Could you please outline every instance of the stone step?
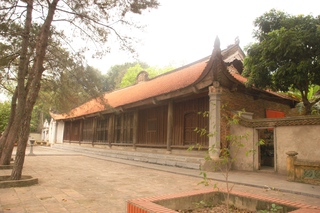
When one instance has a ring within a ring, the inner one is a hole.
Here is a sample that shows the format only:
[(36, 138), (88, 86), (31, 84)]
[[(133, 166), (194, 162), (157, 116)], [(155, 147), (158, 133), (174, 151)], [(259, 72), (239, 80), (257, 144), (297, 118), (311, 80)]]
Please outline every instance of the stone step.
[(162, 154), (145, 152), (131, 151), (116, 150), (91, 147), (78, 146), (74, 145), (62, 144), (54, 144), (53, 147), (54, 148), (72, 151), (81, 153), (85, 154), (102, 156), (121, 159), (125, 160), (136, 161), (155, 164), (185, 168), (194, 169), (200, 169), (201, 162), (204, 161), (204, 158), (198, 157), (186, 156), (167, 154)]

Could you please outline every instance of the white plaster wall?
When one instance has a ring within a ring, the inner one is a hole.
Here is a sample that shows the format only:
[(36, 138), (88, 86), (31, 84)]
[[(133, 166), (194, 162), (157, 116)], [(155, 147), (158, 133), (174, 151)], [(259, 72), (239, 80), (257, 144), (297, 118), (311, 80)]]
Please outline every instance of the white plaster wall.
[(230, 133), (235, 136), (243, 136), (247, 135), (247, 139), (243, 138), (240, 143), (243, 144), (243, 148), (238, 145), (234, 145), (230, 147), (232, 157), (237, 159), (234, 161), (233, 165), (233, 169), (238, 170), (252, 171), (256, 169), (257, 168), (257, 164), (258, 158), (256, 153), (258, 148), (257, 143), (253, 141), (257, 141), (257, 137), (253, 128), (249, 128), (239, 125), (233, 125), (230, 129)]
[(56, 143), (63, 143), (64, 127), (64, 122), (62, 121), (57, 121), (57, 125), (56, 138)]
[(316, 160), (320, 160), (320, 125), (307, 125), (305, 126), (292, 126), (276, 127), (277, 153), (277, 171), (282, 174), (286, 174), (286, 160), (287, 156), (285, 153), (289, 151), (294, 151), (298, 152), (297, 159)]
[(49, 142), (50, 144), (54, 144), (56, 141), (56, 121), (52, 119), (51, 120), (49, 126), (49, 133), (48, 131)]
[[(320, 125), (305, 125), (303, 126), (283, 126), (274, 128), (274, 134), (276, 172), (280, 174), (286, 174), (286, 159), (287, 157), (286, 152), (290, 151), (294, 151), (298, 152), (298, 159), (304, 159), (312, 161), (320, 161)], [(231, 127), (231, 134), (238, 135), (243, 135), (246, 133), (250, 133), (247, 141), (243, 140), (244, 147), (240, 149), (237, 160), (234, 163), (233, 169), (237, 170), (243, 170), (252, 171), (258, 169), (258, 154), (257, 152), (258, 148), (257, 144), (258, 140), (258, 134), (256, 129), (244, 127), (240, 125), (235, 125)], [(250, 154), (247, 158), (244, 153), (249, 150), (255, 150), (253, 154)], [(235, 149), (231, 149), (231, 153), (233, 153)]]

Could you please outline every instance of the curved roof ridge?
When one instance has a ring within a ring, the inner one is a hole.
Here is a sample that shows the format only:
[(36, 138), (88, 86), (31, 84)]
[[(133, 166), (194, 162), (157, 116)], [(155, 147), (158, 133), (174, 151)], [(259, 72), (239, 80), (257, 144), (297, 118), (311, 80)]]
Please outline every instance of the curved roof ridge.
[(65, 119), (79, 117), (100, 112), (108, 109), (107, 105), (111, 108), (115, 108), (134, 103), (161, 95), (167, 94), (171, 92), (186, 88), (196, 82), (204, 71), (210, 56), (208, 56), (194, 62), (178, 68), (148, 80), (139, 82), (138, 84), (131, 85), (127, 87), (105, 93), (103, 97), (104, 102), (95, 98), (77, 107), (72, 110), (67, 114), (63, 114), (59, 115), (55, 114), (52, 114), (56, 120), (61, 119)]

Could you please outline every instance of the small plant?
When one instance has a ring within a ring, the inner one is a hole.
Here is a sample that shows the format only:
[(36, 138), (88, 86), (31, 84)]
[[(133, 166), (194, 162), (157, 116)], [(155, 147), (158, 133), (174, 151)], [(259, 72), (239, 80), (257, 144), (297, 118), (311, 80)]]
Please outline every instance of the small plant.
[(212, 207), (213, 206), (212, 202), (208, 201), (206, 201), (200, 200), (202, 201), (193, 203), (196, 207), (197, 208)]
[(259, 213), (276, 213), (283, 209), (283, 207), (281, 206), (279, 206), (275, 204), (271, 204), (271, 206), (269, 210), (260, 210)]
[[(210, 147), (208, 151), (207, 156), (205, 156), (205, 160), (207, 161), (211, 160), (210, 153), (219, 152), (220, 159), (214, 163), (214, 170), (221, 171), (225, 179), (226, 185), (226, 190), (227, 192), (225, 198), (226, 202), (227, 212), (229, 212), (229, 208), (230, 193), (235, 185), (233, 184), (231, 185), (229, 181), (229, 175), (232, 168), (233, 163), (237, 160), (237, 156), (239, 152), (244, 146), (243, 140), (248, 140), (249, 134), (245, 133), (247, 134), (241, 135), (226, 134), (225, 139), (227, 144), (219, 150), (215, 149), (214, 145)], [(232, 114), (224, 112), (224, 118), (226, 121), (228, 126), (233, 125), (237, 125), (241, 116), (242, 111), (236, 114)], [(217, 133), (208, 133), (206, 128), (196, 128), (197, 129), (193, 130), (202, 136), (212, 137)], [(200, 182), (200, 184), (209, 185), (209, 180), (205, 171), (201, 171), (200, 175), (203, 177), (203, 181)], [(199, 112), (198, 114), (205, 117), (209, 117), (209, 112)], [(189, 151), (195, 148), (201, 148), (198, 144), (197, 145), (189, 147)], [(250, 150), (246, 152), (246, 155), (249, 155), (250, 153), (254, 153), (254, 150)], [(263, 144), (263, 141), (259, 141), (258, 144)], [(214, 188), (217, 188), (217, 184), (214, 184)], [(222, 111), (225, 107), (224, 105)]]

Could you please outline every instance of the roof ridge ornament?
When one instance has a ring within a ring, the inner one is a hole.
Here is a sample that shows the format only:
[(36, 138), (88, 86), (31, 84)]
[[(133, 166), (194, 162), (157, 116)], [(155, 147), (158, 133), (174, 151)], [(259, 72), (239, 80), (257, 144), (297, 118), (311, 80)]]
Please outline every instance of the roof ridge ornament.
[(214, 49), (220, 49), (220, 40), (218, 36), (217, 35), (214, 43)]
[(238, 45), (240, 44), (240, 40), (238, 35), (235, 39), (235, 44)]
[(136, 83), (147, 81), (149, 80), (148, 72), (143, 70), (144, 71), (139, 72), (137, 76), (136, 77)]

